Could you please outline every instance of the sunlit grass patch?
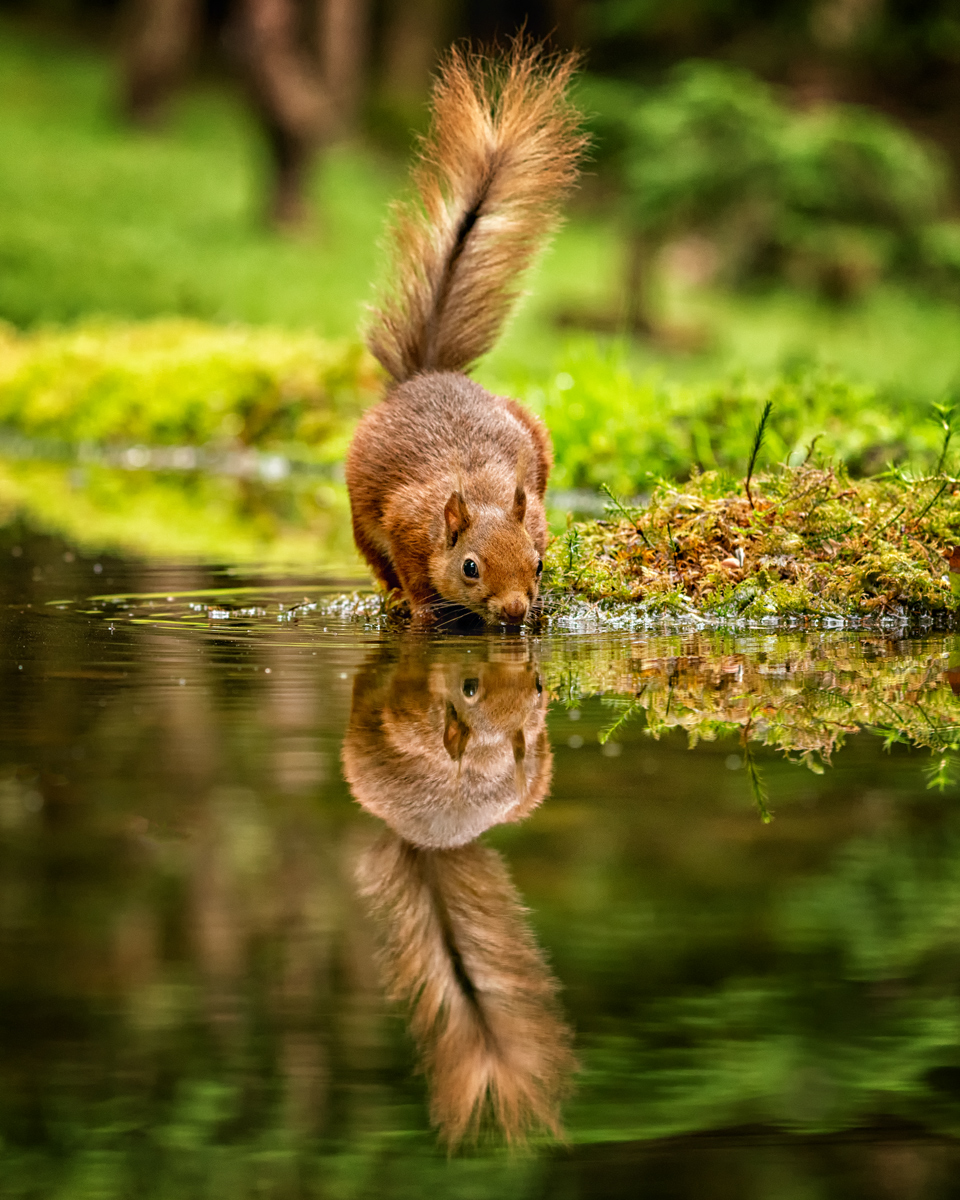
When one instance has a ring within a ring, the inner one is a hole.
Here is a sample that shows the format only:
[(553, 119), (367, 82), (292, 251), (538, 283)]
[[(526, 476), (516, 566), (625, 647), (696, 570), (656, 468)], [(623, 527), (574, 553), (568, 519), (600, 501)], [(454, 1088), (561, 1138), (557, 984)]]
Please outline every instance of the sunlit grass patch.
[(230, 445), (282, 448), (293, 455), (330, 460), (342, 458), (350, 432), (362, 409), (378, 395), (379, 385), (373, 362), (356, 342), (332, 342), (309, 333), (234, 326), (221, 327), (188, 320), (169, 319), (139, 324), (93, 322), (70, 329), (23, 334), (0, 327), (0, 426), (24, 436), (71, 445)]
[(764, 475), (752, 483), (753, 503), (741, 481), (716, 471), (696, 475), (684, 486), (661, 480), (644, 508), (611, 503), (607, 519), (573, 524), (548, 549), (547, 566), (554, 589), (572, 596), (641, 602), (648, 613), (696, 613), (721, 619), (777, 617), (857, 618), (955, 612), (960, 602), (945, 553), (960, 536), (960, 481), (942, 473), (913, 478), (893, 469), (874, 479), (853, 480), (843, 468), (805, 464)]

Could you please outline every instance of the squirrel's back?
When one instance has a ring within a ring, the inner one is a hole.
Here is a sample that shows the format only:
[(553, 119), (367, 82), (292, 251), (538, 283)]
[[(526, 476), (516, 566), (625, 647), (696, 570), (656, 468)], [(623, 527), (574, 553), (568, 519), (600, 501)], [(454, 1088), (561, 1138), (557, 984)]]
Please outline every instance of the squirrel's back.
[(492, 396), (474, 381), (458, 373), (429, 373), (415, 378), (394, 389), (384, 402), (368, 413), (347, 457), (347, 479), (358, 502), (378, 508), (397, 490), (411, 481), (435, 480), (444, 484), (455, 479), (470, 479), (483, 469), (499, 462), (512, 480), (517, 478), (517, 463), (525, 463), (521, 480), (534, 496), (543, 497), (552, 456), (548, 435), (536, 418), (513, 401)]
[(433, 91), (432, 122), (413, 173), (413, 198), (395, 206), (390, 241), (393, 273), (369, 322), (366, 342), (396, 383), (426, 371), (463, 371), (491, 348), (519, 294), (522, 275), (557, 223), (561, 201), (575, 180), (578, 160), (586, 143), (566, 91), (577, 61), (574, 56), (552, 57), (519, 39), (506, 57), (494, 59), (453, 49), (443, 64)]

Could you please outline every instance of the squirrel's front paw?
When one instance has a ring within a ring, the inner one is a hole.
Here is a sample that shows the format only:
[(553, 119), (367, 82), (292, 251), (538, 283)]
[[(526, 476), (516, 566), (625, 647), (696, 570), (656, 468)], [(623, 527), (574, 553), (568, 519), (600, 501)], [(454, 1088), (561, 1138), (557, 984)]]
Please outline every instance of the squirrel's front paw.
[(409, 599), (401, 588), (394, 588), (385, 593), (383, 600), (384, 610), (388, 616), (403, 618), (409, 616), (411, 611)]

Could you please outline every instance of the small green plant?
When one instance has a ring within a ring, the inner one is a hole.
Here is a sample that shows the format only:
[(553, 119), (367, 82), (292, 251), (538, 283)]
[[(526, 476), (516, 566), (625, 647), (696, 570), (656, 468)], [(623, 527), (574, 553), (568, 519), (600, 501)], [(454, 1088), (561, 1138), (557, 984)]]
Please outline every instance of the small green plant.
[(957, 757), (955, 753), (956, 746), (951, 746), (950, 750), (940, 755), (925, 771), (927, 779), (927, 790), (935, 789), (942, 792), (957, 785), (958, 769)]
[(750, 488), (750, 484), (759, 453), (763, 443), (765, 431), (773, 408), (773, 400), (768, 398), (765, 403), (761, 416), (758, 422), (753, 441), (745, 481), (745, 489), (751, 508), (756, 509)]
[(744, 754), (744, 761), (754, 802), (762, 823), (769, 824), (772, 820), (772, 814), (769, 808), (769, 793), (757, 762), (747, 727), (743, 732), (742, 743)]
[(598, 741), (600, 745), (604, 745), (632, 719), (636, 716), (644, 713), (644, 709), (641, 703), (645, 687), (641, 687), (636, 696), (624, 702), (617, 698), (612, 701), (619, 709), (619, 713), (612, 723), (603, 729), (598, 735)]
[(943, 440), (934, 473), (939, 476), (944, 471), (950, 446), (955, 430), (956, 408), (953, 400), (940, 401), (933, 405), (933, 416), (943, 432)]

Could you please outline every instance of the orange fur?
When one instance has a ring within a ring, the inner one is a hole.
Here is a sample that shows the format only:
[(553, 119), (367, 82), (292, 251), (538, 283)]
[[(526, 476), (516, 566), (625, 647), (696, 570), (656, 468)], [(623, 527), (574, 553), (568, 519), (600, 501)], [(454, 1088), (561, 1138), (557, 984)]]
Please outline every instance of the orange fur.
[(415, 199), (396, 210), (393, 232), (394, 279), (373, 316), (367, 343), (396, 382), (382, 403), (365, 415), (352, 442), (346, 468), (355, 540), (384, 587), (401, 590), (418, 618), (430, 617), (445, 603), (470, 610), (492, 623), (520, 624), (535, 606), (547, 530), (543, 500), (552, 459), (549, 436), (542, 423), (515, 402), (492, 395), (459, 373), (490, 348), (519, 293), (519, 279), (556, 222), (560, 200), (572, 184), (583, 144), (566, 91), (575, 60), (551, 57), (519, 40), (503, 62), (452, 51), (442, 69), (433, 96), (434, 120), (414, 173)]
[(384, 979), (391, 997), (410, 1005), (412, 1030), (430, 1083), (432, 1117), (452, 1147), (492, 1121), (512, 1142), (539, 1128), (560, 1134), (559, 1107), (575, 1064), (570, 1047), (571, 1034), (556, 1001), (556, 986), (527, 926), (523, 905), (498, 854), (471, 842), (492, 824), (522, 820), (547, 795), (553, 761), (545, 726), (547, 699), (540, 684), (537, 659), (526, 642), (472, 644), (449, 639), (426, 647), (412, 637), (376, 650), (358, 674), (342, 754), (344, 773), (356, 800), (391, 828), (359, 857), (358, 883), (384, 933)]
[(411, 1025), (431, 1087), (431, 1117), (450, 1146), (476, 1135), (492, 1120), (509, 1142), (521, 1141), (537, 1128), (561, 1135), (559, 1107), (576, 1064), (571, 1049), (571, 1033), (556, 1000), (557, 987), (526, 924), (526, 912), (498, 853), (476, 844), (449, 850), (419, 850), (388, 831), (362, 857), (356, 870), (360, 888), (385, 931), (384, 974), (390, 997), (411, 1005)]
[(468, 843), (492, 825), (523, 819), (546, 795), (552, 774), (552, 755), (546, 730), (547, 698), (539, 683), (539, 664), (522, 641), (510, 651), (473, 647), (470, 655), (457, 640), (425, 648), (419, 640), (401, 645), (398, 658), (392, 646), (376, 653), (355, 678), (349, 722), (342, 750), (344, 773), (357, 802), (389, 824), (404, 840), (423, 848), (450, 848)]
[(433, 121), (413, 174), (415, 199), (395, 207), (392, 234), (395, 278), (374, 314), (367, 336), (370, 349), (398, 383), (424, 371), (464, 370), (490, 349), (520, 292), (519, 280), (558, 221), (560, 202), (575, 181), (577, 162), (585, 143), (577, 128), (578, 117), (565, 94), (577, 60), (571, 56), (552, 58), (519, 40), (505, 61), (452, 50), (443, 65), (433, 91)]

